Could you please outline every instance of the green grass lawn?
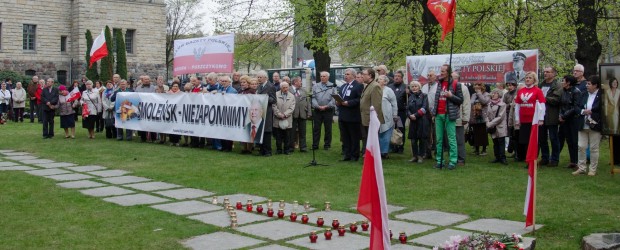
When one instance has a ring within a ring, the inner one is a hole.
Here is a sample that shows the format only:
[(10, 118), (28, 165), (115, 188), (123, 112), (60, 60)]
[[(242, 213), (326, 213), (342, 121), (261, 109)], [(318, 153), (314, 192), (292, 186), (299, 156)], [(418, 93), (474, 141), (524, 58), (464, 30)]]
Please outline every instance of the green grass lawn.
[[(64, 139), (64, 132), (56, 128), (56, 138), (43, 141), (41, 134), (41, 124), (15, 124), (11, 122), (0, 127), (0, 149), (10, 149), (29, 152), (43, 158), (85, 165), (97, 165), (131, 171), (135, 175), (223, 194), (246, 193), (277, 199), (307, 201), (319, 208), (323, 202), (330, 201), (334, 210), (347, 211), (356, 204), (362, 167), (361, 163), (338, 162), (340, 155), (339, 133), (335, 124), (332, 150), (317, 150), (317, 161), (330, 166), (303, 168), (311, 159), (312, 153), (298, 153), (268, 157), (241, 155), (238, 145), (232, 153), (224, 153), (207, 149), (191, 149), (136, 142), (121, 142), (105, 139), (103, 133), (97, 134), (96, 140), (89, 140), (85, 129), (77, 128), (77, 139)], [(181, 248), (179, 240), (218, 230), (214, 227), (143, 206), (123, 207), (56, 186), (55, 181), (18, 172), (2, 171), (0, 175), (0, 246), (10, 249), (67, 249), (72, 248), (139, 249)], [(493, 153), (491, 148), (487, 157), (468, 155), (467, 165), (454, 171), (432, 169), (434, 162), (426, 160), (423, 164), (408, 163), (411, 154), (393, 155), (383, 163), (388, 203), (406, 207), (401, 213), (429, 209), (470, 215), (471, 219), (490, 218), (524, 221), (523, 210), (527, 173), (523, 163), (512, 163), (508, 166), (489, 164)], [(578, 249), (582, 237), (592, 233), (607, 232), (620, 232), (620, 176), (610, 176), (608, 141), (603, 141), (598, 176), (571, 176), (571, 171), (562, 167), (538, 169), (537, 224), (545, 224), (536, 234), (538, 249)], [(561, 166), (566, 164), (567, 152), (561, 152)], [(311, 141), (310, 130), (307, 138)]]

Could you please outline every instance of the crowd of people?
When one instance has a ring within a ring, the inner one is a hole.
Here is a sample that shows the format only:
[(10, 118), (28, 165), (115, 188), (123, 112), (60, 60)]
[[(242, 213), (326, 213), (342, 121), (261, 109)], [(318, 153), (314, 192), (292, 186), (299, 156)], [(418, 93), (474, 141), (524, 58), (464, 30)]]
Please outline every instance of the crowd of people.
[[(263, 134), (258, 136), (252, 129), (252, 138), (262, 143), (240, 143), (241, 154), (252, 154), (257, 146), (260, 157), (275, 154), (290, 154), (297, 150), (307, 153), (306, 132), (307, 119), (312, 121), (312, 133), (311, 150), (318, 150), (322, 139), (323, 150), (330, 150), (332, 145), (332, 126), (336, 116), (340, 134), (342, 161), (357, 161), (364, 155), (370, 117), (370, 108), (374, 107), (381, 123), (379, 137), (382, 158), (389, 159), (391, 154), (405, 154), (405, 142), (409, 139), (411, 163), (421, 163), (426, 159), (434, 160), (435, 168), (451, 170), (466, 163), (466, 144), (470, 143), (476, 156), (486, 156), (491, 137), (493, 152), (491, 163), (508, 165), (508, 158), (524, 162), (533, 122), (539, 124), (540, 165), (554, 167), (560, 164), (560, 151), (567, 145), (569, 157), (565, 166), (574, 169), (573, 175), (596, 175), (599, 155), (603, 103), (600, 78), (595, 75), (585, 78), (583, 65), (577, 64), (572, 73), (557, 80), (557, 71), (551, 66), (544, 67), (544, 79), (539, 82), (536, 72), (524, 72), (523, 82), (509, 77), (505, 83), (497, 83), (493, 87), (480, 83), (460, 83), (458, 72), (452, 72), (449, 65), (442, 65), (439, 75), (431, 70), (427, 75), (427, 83), (423, 85), (419, 81), (404, 82), (404, 72), (399, 70), (391, 74), (384, 65), (359, 71), (351, 68), (344, 70), (344, 84), (337, 86), (329, 81), (329, 72), (320, 72), (320, 80), (308, 89), (304, 88), (300, 77), (291, 78), (274, 73), (270, 82), (266, 71), (259, 71), (253, 77), (236, 72), (230, 75), (210, 73), (203, 77), (191, 77), (185, 85), (175, 78), (170, 86), (164, 84), (164, 77), (158, 76), (154, 85), (149, 76), (142, 76), (134, 84), (115, 74), (111, 80), (104, 83), (83, 78), (81, 83), (76, 80), (69, 86), (54, 87), (54, 79), (40, 80), (35, 75), (25, 90), (18, 81), (13, 88), (10, 79), (2, 83), (0, 93), (0, 115), (3, 121), (23, 122), (26, 102), (30, 105), (30, 122), (34, 122), (35, 116), (43, 126), (43, 139), (54, 138), (54, 116), (58, 113), (65, 138), (75, 138), (75, 122), (82, 116), (82, 127), (88, 130), (88, 137), (94, 140), (96, 133), (105, 131), (105, 138), (131, 141), (134, 135), (141, 137), (139, 141), (197, 148), (209, 147), (221, 151), (233, 151), (234, 141), (138, 131), (114, 127), (114, 105), (119, 92), (161, 93), (176, 94), (182, 93), (265, 94), (268, 98)], [(617, 80), (612, 79), (607, 99), (617, 97)], [(404, 144), (392, 145), (395, 131), (405, 136)], [(533, 121), (537, 107), (545, 119)], [(272, 133), (275, 138), (276, 151), (272, 152)], [(515, 64), (524, 58), (515, 57)], [(586, 150), (590, 164), (586, 165)], [(448, 154), (444, 160), (445, 150)]]

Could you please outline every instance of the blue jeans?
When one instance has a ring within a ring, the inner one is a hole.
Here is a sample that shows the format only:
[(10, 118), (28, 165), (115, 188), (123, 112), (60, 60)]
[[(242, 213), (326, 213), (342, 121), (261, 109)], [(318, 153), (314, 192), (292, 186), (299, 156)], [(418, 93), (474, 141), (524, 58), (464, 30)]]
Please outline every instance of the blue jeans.
[(379, 133), (379, 140), (381, 152), (383, 154), (385, 154), (389, 152), (390, 145), (390, 141), (394, 127), (389, 129), (381, 133)]
[[(560, 148), (560, 141), (558, 135), (558, 125), (544, 125), (539, 127), (539, 147), (541, 151), (541, 159), (554, 162), (559, 162)], [(551, 155), (549, 155), (549, 149), (547, 141), (548, 137), (551, 145)]]

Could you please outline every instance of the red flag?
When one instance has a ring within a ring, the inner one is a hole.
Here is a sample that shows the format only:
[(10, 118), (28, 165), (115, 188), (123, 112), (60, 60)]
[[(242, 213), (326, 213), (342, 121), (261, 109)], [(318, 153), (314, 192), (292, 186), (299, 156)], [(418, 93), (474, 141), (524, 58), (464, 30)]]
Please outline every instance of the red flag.
[(72, 91), (69, 94), (69, 99), (68, 97), (67, 102), (71, 102), (77, 100), (81, 98), (81, 94), (78, 87), (74, 87)]
[(102, 29), (102, 31), (100, 35), (94, 40), (90, 53), (90, 57), (89, 68), (92, 67), (93, 63), (108, 55), (108, 52), (106, 44), (104, 29)]
[(442, 41), (444, 40), (447, 33), (451, 32), (454, 28), (455, 24), (456, 10), (456, 0), (428, 0), (427, 5), (429, 10), (435, 17), (438, 22), (441, 26), (443, 31), (442, 34)]
[(531, 128), (529, 144), (525, 160), (528, 164), (528, 183), (525, 200), (524, 210), (524, 214), (526, 217), (525, 227), (533, 225), (535, 220), (535, 209), (536, 187), (536, 163), (538, 156), (538, 131), (539, 121), (544, 121), (544, 105), (536, 101), (536, 106)]
[(370, 109), (370, 120), (362, 177), (358, 199), (357, 210), (371, 222), (370, 247), (371, 250), (382, 249), (389, 249), (390, 245), (387, 210), (387, 204), (382, 165), (378, 135), (380, 123), (375, 110), (372, 106)]

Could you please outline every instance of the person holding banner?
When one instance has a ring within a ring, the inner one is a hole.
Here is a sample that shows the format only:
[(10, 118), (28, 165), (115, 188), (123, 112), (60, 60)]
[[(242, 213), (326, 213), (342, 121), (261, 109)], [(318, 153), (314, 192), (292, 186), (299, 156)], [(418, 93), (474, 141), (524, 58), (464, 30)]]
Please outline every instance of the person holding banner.
[[(117, 137), (116, 137), (118, 141), (122, 141), (124, 138), (127, 142), (132, 140), (133, 132), (132, 130), (128, 129), (123, 130), (123, 128), (117, 128)], [(118, 94), (118, 93), (127, 92), (133, 92), (133, 90), (129, 88), (128, 89), (128, 84), (126, 80), (122, 79), (120, 82), (119, 87), (114, 93), (111, 98), (111, 102), (116, 102), (116, 98)], [(120, 112), (115, 110), (114, 112)], [(125, 133), (125, 139), (124, 137), (123, 139), (124, 135)]]
[[(182, 94), (183, 92), (181, 91), (179, 86), (180, 82), (179, 80), (175, 78), (173, 81), (172, 85), (167, 93), (173, 95)], [(180, 138), (181, 140), (181, 135), (175, 134), (169, 134), (169, 135), (171, 146), (179, 146)]]
[[(231, 86), (231, 82), (232, 82), (230, 77), (226, 75), (219, 77), (220, 88), (216, 91), (219, 93), (224, 94), (237, 94), (237, 90), (236, 90)], [(213, 145), (214, 149), (221, 151), (230, 152), (232, 151), (233, 143), (233, 142), (229, 140), (213, 139)]]
[(102, 101), (103, 111), (102, 115), (105, 122), (105, 126), (106, 138), (112, 139), (117, 137), (117, 133), (116, 129), (114, 125), (114, 114), (115, 102), (112, 102), (111, 99), (114, 93), (114, 84), (111, 80), (106, 83), (106, 87), (102, 95)]
[(272, 148), (271, 141), (273, 126), (273, 111), (272, 107), (276, 102), (276, 94), (275, 87), (268, 80), (267, 72), (263, 71), (259, 71), (256, 75), (258, 79), (259, 83), (258, 89), (256, 94), (265, 94), (268, 96), (268, 100), (265, 119), (263, 121), (264, 124), (263, 129), (263, 135), (262, 142), (260, 145), (260, 156), (268, 157), (272, 156)]
[(435, 117), (436, 127), (436, 161), (437, 163), (435, 168), (440, 169), (444, 168), (443, 155), (444, 134), (447, 134), (449, 147), (449, 157), (448, 169), (452, 170), (456, 168), (458, 153), (456, 138), (456, 121), (459, 117), (460, 106), (463, 102), (463, 94), (456, 80), (454, 80), (449, 84), (449, 79), (450, 65), (445, 64), (441, 67), (440, 76), (440, 83), (436, 90), (434, 108), (431, 109)]
[[(197, 77), (193, 76), (194, 77), (190, 77), (190, 82), (192, 85), (191, 93), (198, 94), (204, 93), (207, 90), (201, 84), (200, 80)], [(190, 136), (190, 147), (193, 148), (204, 148), (205, 146), (205, 138), (198, 137), (194, 136)]]
[(600, 79), (598, 75), (593, 75), (588, 78), (586, 86), (587, 90), (586, 92), (582, 93), (579, 105), (581, 109), (577, 120), (579, 132), (578, 133), (578, 169), (571, 174), (578, 175), (585, 174), (588, 168), (586, 165), (586, 149), (590, 147), (590, 161), (589, 170), (587, 173), (588, 176), (595, 176), (597, 170), (599, 155), (599, 146), (602, 137), (601, 133), (602, 127), (602, 91), (599, 91), (601, 83)]
[[(520, 128), (519, 137), (519, 145), (523, 148), (527, 149), (530, 139), (530, 135), (534, 113), (536, 108), (536, 102), (543, 104), (546, 102), (545, 96), (541, 89), (536, 86), (538, 82), (537, 75), (535, 72), (527, 72), (525, 76), (525, 83), (524, 87), (518, 91), (515, 100), (515, 123), (518, 123)], [(545, 113), (545, 106), (541, 104), (541, 117), (544, 117)], [(540, 121), (538, 125), (543, 125), (545, 121)], [(522, 151), (526, 152), (527, 150)]]
[[(134, 90), (136, 91), (134, 92), (147, 93), (155, 93), (155, 86), (152, 85), (151, 82), (150, 76), (146, 75), (142, 77), (142, 84)], [(141, 139), (141, 142), (153, 142), (157, 139), (157, 134), (152, 132), (144, 131), (138, 131), (138, 133)]]

